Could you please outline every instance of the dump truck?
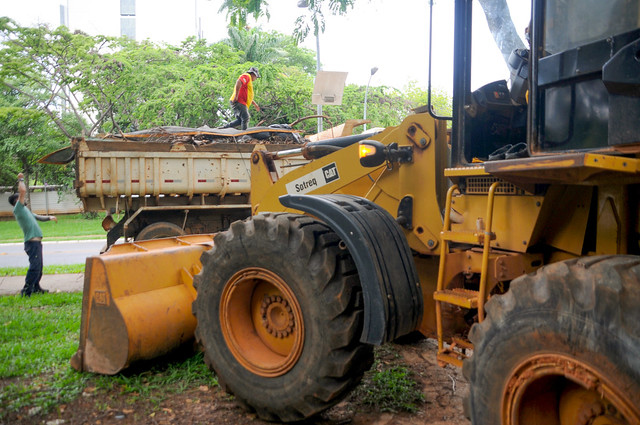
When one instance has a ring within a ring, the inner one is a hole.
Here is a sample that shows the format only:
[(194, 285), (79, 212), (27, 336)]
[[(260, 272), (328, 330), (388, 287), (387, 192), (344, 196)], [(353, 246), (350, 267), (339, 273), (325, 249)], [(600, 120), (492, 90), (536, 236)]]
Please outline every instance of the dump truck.
[[(80, 370), (95, 371), (118, 356), (126, 366), (152, 350), (166, 327), (178, 340), (184, 335), (173, 315), (176, 310), (189, 320), (205, 359), (221, 385), (242, 405), (266, 420), (288, 422), (302, 421), (338, 403), (358, 384), (373, 360), (373, 347), (415, 332), (438, 339), (437, 362), (461, 367), (470, 387), (465, 408), (473, 424), (640, 424), (640, 46), (640, 1), (532, 0), (529, 47), (510, 56), (511, 81), (497, 80), (473, 90), (471, 86), (471, 70), (484, 64), (472, 62), (472, 24), (476, 22), (471, 0), (455, 0), (454, 29), (453, 117), (436, 116), (431, 107), (365, 140), (327, 141), (320, 156), (280, 177), (275, 171), (275, 160), (304, 148), (278, 155), (257, 144), (251, 154), (251, 217), (231, 223), (229, 229), (199, 241), (161, 240), (155, 248), (124, 243), (116, 253), (87, 258), (80, 345), (72, 363)], [(103, 350), (116, 323), (123, 323), (118, 347)], [(146, 271), (170, 261), (176, 263), (147, 278)], [(155, 300), (151, 306), (133, 301), (147, 297)]]
[[(260, 142), (273, 152), (299, 147), (305, 140), (300, 133), (285, 125), (255, 127), (242, 131), (232, 129), (191, 128), (167, 126), (127, 133), (72, 138), (70, 145), (41, 159), (41, 163), (60, 164), (73, 163), (76, 174), (73, 186), (85, 212), (108, 212), (102, 225), (108, 235), (105, 250), (121, 238), (125, 240), (144, 240), (188, 234), (212, 233), (227, 229), (231, 222), (249, 217), (251, 213), (249, 200), (250, 184), (250, 169), (249, 160), (254, 144)], [(309, 162), (301, 156), (276, 160), (276, 171), (283, 175), (297, 165)], [(122, 215), (117, 223), (114, 216)]]

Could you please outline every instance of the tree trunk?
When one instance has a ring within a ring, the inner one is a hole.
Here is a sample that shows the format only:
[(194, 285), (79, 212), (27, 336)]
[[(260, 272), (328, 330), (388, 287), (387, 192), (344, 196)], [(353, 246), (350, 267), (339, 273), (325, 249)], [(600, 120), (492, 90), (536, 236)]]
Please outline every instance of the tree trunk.
[(511, 17), (508, 5), (506, 0), (478, 0), (483, 10), (491, 33), (497, 45), (501, 52), (506, 64), (510, 55), (513, 50), (526, 48), (516, 29)]

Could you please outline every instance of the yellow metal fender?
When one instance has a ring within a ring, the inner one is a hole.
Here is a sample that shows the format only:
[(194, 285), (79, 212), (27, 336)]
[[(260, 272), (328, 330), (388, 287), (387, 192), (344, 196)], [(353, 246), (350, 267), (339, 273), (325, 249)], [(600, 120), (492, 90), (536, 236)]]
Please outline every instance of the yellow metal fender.
[(213, 246), (213, 235), (192, 235), (115, 245), (104, 254), (87, 258), (86, 264), (79, 347), (71, 360), (71, 365), (77, 370), (112, 375), (126, 368), (136, 361), (152, 359), (167, 353), (193, 339), (196, 322), (191, 306), (196, 297), (196, 292), (193, 286), (193, 277), (201, 268), (200, 258), (202, 253)]

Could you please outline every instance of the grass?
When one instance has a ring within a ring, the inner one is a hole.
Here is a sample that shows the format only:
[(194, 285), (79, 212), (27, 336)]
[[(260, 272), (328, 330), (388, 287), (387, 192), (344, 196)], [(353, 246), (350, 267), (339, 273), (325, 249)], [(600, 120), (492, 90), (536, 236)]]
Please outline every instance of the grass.
[(172, 394), (177, 394), (202, 385), (211, 386), (218, 385), (216, 379), (205, 365), (202, 352), (195, 354), (191, 353), (187, 356), (179, 354), (171, 359), (158, 359), (153, 367), (138, 371), (126, 371), (113, 376), (97, 376), (93, 383), (96, 389), (125, 396), (127, 404), (131, 405), (141, 401), (148, 402), (157, 407)]
[(356, 391), (361, 398), (363, 403), (374, 407), (383, 412), (396, 412), (403, 411), (413, 413), (419, 410), (420, 405), (424, 402), (424, 395), (407, 367), (396, 361), (390, 362), (381, 360), (382, 356), (394, 355), (388, 352), (391, 348), (387, 345), (376, 349), (376, 359), (372, 368), (365, 373), (365, 377)]
[[(65, 240), (106, 238), (106, 233), (102, 228), (101, 223), (105, 215), (104, 213), (100, 213), (95, 218), (93, 214), (87, 215), (82, 214), (64, 215), (57, 216), (58, 222), (51, 221), (45, 222), (38, 222), (47, 241), (56, 240)], [(0, 242), (4, 243), (19, 242), (23, 242), (23, 234), (15, 219), (10, 220), (0, 221)]]
[(0, 360), (0, 379), (4, 380), (9, 378), (9, 385), (0, 385), (0, 419), (10, 411), (28, 407), (32, 413), (48, 410), (56, 405), (67, 402), (80, 394), (88, 377), (74, 371), (69, 367), (69, 359), (77, 347), (77, 338), (79, 333), (82, 293), (59, 293), (24, 298), (13, 296), (0, 297)]
[(18, 412), (29, 415), (45, 414), (61, 404), (67, 404), (85, 392), (125, 395), (128, 403), (133, 404), (140, 400), (148, 401), (156, 406), (172, 395), (201, 385), (216, 386), (217, 382), (205, 365), (201, 354), (175, 357), (168, 360), (164, 359), (149, 369), (128, 371), (111, 377), (77, 372), (70, 367), (69, 360), (77, 348), (80, 322), (82, 293), (56, 293), (24, 298), (16, 296), (0, 296), (0, 424), (9, 414)]
[(0, 358), (6, 359), (0, 365), (0, 377), (4, 378), (38, 374), (55, 369), (62, 362), (68, 361), (74, 351), (79, 330), (82, 293), (57, 293), (25, 298), (14, 296), (0, 297)]
[[(49, 265), (43, 267), (43, 274), (67, 274), (84, 273), (85, 264), (76, 264), (74, 265)], [(0, 268), (0, 276), (25, 276), (29, 267), (7, 267), (5, 268)]]

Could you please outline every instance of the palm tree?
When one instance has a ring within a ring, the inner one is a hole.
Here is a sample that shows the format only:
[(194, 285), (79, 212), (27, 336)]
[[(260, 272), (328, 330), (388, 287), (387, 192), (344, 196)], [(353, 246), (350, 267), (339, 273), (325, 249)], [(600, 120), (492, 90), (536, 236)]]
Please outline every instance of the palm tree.
[(247, 30), (234, 27), (229, 27), (228, 32), (229, 38), (222, 41), (237, 50), (243, 52), (245, 62), (270, 63), (276, 63), (286, 54), (282, 48), (285, 43), (285, 36), (279, 34), (262, 32), (257, 29), (251, 29)]
[(247, 26), (247, 17), (251, 14), (256, 21), (261, 16), (266, 16), (269, 20), (268, 3), (266, 0), (224, 0), (218, 12), (222, 12), (226, 11), (230, 21), (230, 26), (239, 28), (243, 28)]

